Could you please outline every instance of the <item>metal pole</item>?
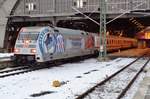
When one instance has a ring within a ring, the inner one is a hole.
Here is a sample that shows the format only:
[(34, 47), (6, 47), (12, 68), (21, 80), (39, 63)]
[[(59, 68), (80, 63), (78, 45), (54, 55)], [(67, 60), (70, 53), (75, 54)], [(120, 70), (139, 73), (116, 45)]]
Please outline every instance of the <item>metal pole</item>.
[(102, 37), (102, 2), (101, 1), (103, 0), (99, 0), (100, 2), (99, 1), (100, 5), (99, 3), (100, 7), (99, 5), (100, 11), (100, 26), (99, 30), (100, 28), (99, 33), (99, 35), (100, 37), (99, 36), (100, 42), (99, 55), (99, 59), (100, 61), (103, 56), (103, 45), (102, 40), (103, 42)]
[(107, 40), (106, 35), (107, 37), (106, 32), (106, 1), (104, 0), (104, 11), (103, 9), (104, 13), (103, 12), (104, 20), (104, 57), (106, 61), (107, 53), (107, 46), (106, 48), (107, 44)]
[(101, 61), (105, 61), (106, 60), (107, 52), (106, 46), (107, 42), (106, 37), (106, 4), (105, 0), (100, 0), (100, 5), (99, 3), (100, 7), (100, 27), (99, 34), (100, 38), (99, 36), (100, 40), (100, 42), (99, 55), (98, 60)]

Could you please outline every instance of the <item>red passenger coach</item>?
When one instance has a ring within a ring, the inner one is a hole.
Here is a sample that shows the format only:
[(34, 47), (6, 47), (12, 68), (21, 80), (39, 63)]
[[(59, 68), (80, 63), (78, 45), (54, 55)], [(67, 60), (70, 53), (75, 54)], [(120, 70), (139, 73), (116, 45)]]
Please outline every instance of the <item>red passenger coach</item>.
[[(107, 41), (107, 45), (106, 43), (107, 51), (110, 51), (122, 49), (134, 47), (137, 47), (137, 40), (136, 39), (123, 37), (109, 35), (109, 37), (108, 35), (106, 39)], [(100, 37), (97, 35), (95, 35), (94, 39), (95, 37), (95, 45), (94, 45), (97, 50), (99, 50), (100, 44)]]

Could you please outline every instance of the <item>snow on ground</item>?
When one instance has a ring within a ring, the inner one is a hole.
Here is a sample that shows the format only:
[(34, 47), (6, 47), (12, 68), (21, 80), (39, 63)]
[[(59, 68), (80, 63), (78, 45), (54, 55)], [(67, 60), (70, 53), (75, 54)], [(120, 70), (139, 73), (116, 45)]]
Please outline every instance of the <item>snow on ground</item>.
[(0, 53), (0, 58), (13, 56), (15, 54), (13, 53)]
[[(133, 99), (134, 96), (138, 90), (138, 89), (140, 86), (140, 84), (143, 80), (146, 74), (147, 77), (150, 72), (142, 72), (142, 74), (140, 74), (140, 75), (137, 79), (133, 85), (134, 86), (130, 86), (132, 87), (128, 90), (126, 95), (124, 95), (126, 96), (122, 98), (124, 99)], [(149, 62), (146, 67), (145, 69), (146, 71), (150, 69), (150, 62)]]
[[(142, 60), (144, 59), (140, 60), (135, 63), (128, 68), (124, 70), (124, 71), (112, 78), (109, 82), (105, 83), (105, 85), (99, 87), (84, 99), (117, 99), (117, 98), (121, 92), (133, 78), (135, 76), (142, 66), (146, 61), (147, 60)], [(127, 98), (130, 99), (132, 99), (132, 97)], [(137, 85), (138, 80), (136, 83)], [(132, 93), (134, 92), (129, 92)]]
[[(27, 73), (8, 77), (0, 79), (0, 93), (1, 99), (73, 99), (78, 95), (84, 92), (89, 88), (93, 86), (118, 70), (122, 67), (126, 65), (130, 62), (134, 60), (134, 58), (120, 58), (107, 62), (99, 62), (98, 63), (96, 59), (89, 59), (85, 61), (83, 61), (79, 63), (71, 63), (62, 65), (59, 67), (53, 67), (49, 69), (45, 69), (37, 71)], [(51, 82), (55, 80), (58, 80), (64, 82), (65, 84), (60, 87), (53, 87)], [(47, 92), (48, 94), (37, 97), (33, 97), (34, 95), (32, 94), (37, 94), (41, 92)]]

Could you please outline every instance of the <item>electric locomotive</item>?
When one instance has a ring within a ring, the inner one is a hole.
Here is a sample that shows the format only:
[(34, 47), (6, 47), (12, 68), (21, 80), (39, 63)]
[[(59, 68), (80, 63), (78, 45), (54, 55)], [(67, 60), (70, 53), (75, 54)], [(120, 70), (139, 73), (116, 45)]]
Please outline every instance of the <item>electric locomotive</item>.
[(45, 26), (41, 27), (37, 26), (33, 27), (23, 27), (20, 31), (17, 38), (14, 49), (14, 61), (17, 63), (25, 63), (29, 62), (33, 63), (38, 62), (38, 63), (52, 61), (54, 60), (67, 58), (92, 54), (94, 53), (94, 39), (92, 35), (84, 31), (79, 30), (75, 30), (62, 28)]

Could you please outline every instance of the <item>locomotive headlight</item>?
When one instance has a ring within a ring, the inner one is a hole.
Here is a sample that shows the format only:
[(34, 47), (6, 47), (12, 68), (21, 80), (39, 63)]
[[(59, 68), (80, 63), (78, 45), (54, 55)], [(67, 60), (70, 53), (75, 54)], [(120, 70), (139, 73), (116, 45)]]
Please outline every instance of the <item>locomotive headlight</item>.
[(36, 53), (36, 49), (31, 49), (31, 51), (30, 49), (31, 53)]
[(30, 42), (30, 40), (25, 40), (25, 44), (29, 44)]
[(14, 49), (14, 53), (19, 53), (19, 49)]

